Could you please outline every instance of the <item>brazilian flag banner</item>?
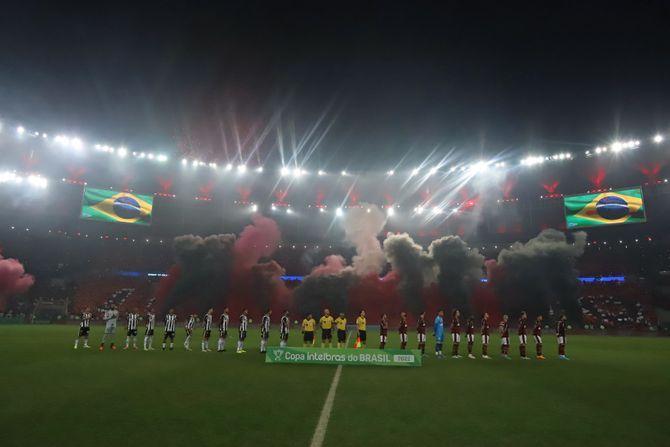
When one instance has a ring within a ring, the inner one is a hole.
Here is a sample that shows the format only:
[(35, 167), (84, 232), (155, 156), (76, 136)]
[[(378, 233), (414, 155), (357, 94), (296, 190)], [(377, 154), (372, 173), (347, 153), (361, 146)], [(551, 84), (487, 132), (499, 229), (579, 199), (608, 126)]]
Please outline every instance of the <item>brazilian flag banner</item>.
[(564, 197), (564, 205), (567, 229), (573, 229), (587, 227), (623, 224), (642, 223), (646, 222), (646, 215), (642, 192), (640, 187), (636, 187), (599, 193), (568, 196)]
[(81, 214), (81, 218), (86, 219), (99, 221), (124, 223), (142, 225), (150, 225), (151, 221), (153, 204), (153, 196), (143, 195), (107, 190), (90, 188), (86, 187), (84, 190)]

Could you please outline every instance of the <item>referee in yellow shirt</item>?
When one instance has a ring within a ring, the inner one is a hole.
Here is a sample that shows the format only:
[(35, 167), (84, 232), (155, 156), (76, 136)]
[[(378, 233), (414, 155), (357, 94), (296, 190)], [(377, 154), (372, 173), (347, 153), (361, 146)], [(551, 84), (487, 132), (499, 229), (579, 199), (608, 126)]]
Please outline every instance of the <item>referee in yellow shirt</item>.
[(304, 341), (303, 346), (305, 347), (314, 345), (314, 333), (316, 322), (313, 318), (311, 313), (303, 320), (302, 324), (303, 340)]
[(344, 313), (340, 313), (338, 317), (334, 320), (337, 328), (337, 348), (346, 348), (346, 340), (347, 320)]
[(321, 329), (322, 340), (321, 345), (322, 349), (327, 344), (329, 348), (332, 346), (332, 328), (334, 320), (330, 313), (329, 309), (325, 308), (324, 311), (324, 315), (320, 318), (319, 322)]
[(362, 309), (356, 321), (358, 332), (358, 338), (360, 339), (361, 347), (366, 347), (366, 320), (365, 311)]

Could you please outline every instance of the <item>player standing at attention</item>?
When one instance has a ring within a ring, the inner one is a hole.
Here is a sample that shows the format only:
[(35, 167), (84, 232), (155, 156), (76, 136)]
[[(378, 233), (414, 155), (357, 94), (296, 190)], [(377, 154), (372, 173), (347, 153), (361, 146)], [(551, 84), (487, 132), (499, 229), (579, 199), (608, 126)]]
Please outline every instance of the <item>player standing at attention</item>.
[(407, 316), (406, 312), (401, 312), (400, 317), (399, 331), (400, 345), (400, 349), (406, 349), (407, 343), (407, 330), (408, 332)]
[(190, 314), (185, 326), (186, 337), (184, 343), (184, 348), (189, 351), (192, 351), (190, 344), (195, 324), (196, 320), (196, 314)]
[(211, 352), (209, 345), (209, 341), (211, 334), (213, 318), (213, 308), (210, 308), (205, 315), (203, 319), (203, 339), (201, 343), (201, 348), (202, 352)]
[(290, 326), (289, 311), (285, 310), (280, 320), (280, 347), (286, 347), (287, 345), (289, 333)]
[(533, 332), (536, 344), (536, 358), (539, 360), (543, 360), (546, 358), (543, 356), (542, 345), (542, 323), (543, 319), (542, 315), (539, 315), (536, 320)]
[(417, 324), (417, 330), (418, 348), (421, 350), (422, 356), (425, 356), (426, 335), (426, 331), (425, 312), (421, 312)]
[(113, 350), (116, 350), (115, 341), (117, 322), (119, 316), (119, 312), (115, 304), (111, 304), (110, 308), (104, 312), (103, 319), (106, 323), (105, 329), (99, 349), (101, 351), (103, 351), (105, 342), (108, 337), (108, 335), (111, 340), (110, 348)]
[(470, 316), (467, 321), (466, 332), (468, 355), (468, 359), (476, 359), (472, 352), (473, 348), (475, 335), (474, 334), (475, 328), (474, 321), (474, 317)]
[(460, 313), (457, 309), (453, 311), (452, 316), (451, 332), (452, 336), (452, 358), (458, 359), (462, 357), (459, 355), (460, 335)]
[(499, 325), (499, 330), (501, 337), (501, 351), (503, 358), (510, 360), (509, 351), (509, 326), (508, 321), (509, 317), (506, 313)]
[(79, 340), (83, 337), (84, 339), (84, 348), (91, 348), (88, 344), (88, 339), (90, 328), (90, 324), (92, 316), (91, 312), (89, 307), (86, 307), (83, 312), (81, 318), (80, 326), (78, 336), (74, 344), (74, 349), (78, 349)]
[(556, 332), (558, 341), (559, 359), (564, 360), (571, 360), (565, 355), (566, 335), (566, 315), (561, 315), (557, 324)]
[(248, 310), (244, 309), (239, 319), (240, 323), (239, 324), (239, 337), (237, 345), (237, 354), (247, 353), (244, 349), (244, 340), (246, 339), (248, 327)]
[(487, 359), (492, 359), (488, 354), (488, 349), (490, 328), (489, 321), (489, 314), (485, 312), (483, 315), (481, 325), (482, 347), (482, 358)]
[(266, 352), (267, 343), (269, 338), (269, 334), (271, 321), (270, 317), (272, 312), (270, 308), (263, 316), (261, 322), (261, 333), (260, 350), (261, 354)]
[(136, 340), (138, 323), (139, 323), (139, 314), (135, 308), (134, 312), (129, 313), (127, 317), (128, 319), (127, 331), (127, 335), (124, 348), (122, 349), (126, 350), (129, 349), (130, 342), (132, 336), (132, 343), (133, 349), (137, 350)]
[(437, 315), (434, 322), (434, 335), (436, 339), (435, 354), (437, 358), (442, 359), (443, 357), (443, 352), (442, 352), (444, 340), (444, 313), (441, 309)]
[(346, 347), (346, 332), (347, 320), (344, 313), (340, 313), (338, 317), (334, 320), (337, 328), (337, 347), (342, 348)]
[(381, 315), (380, 328), (380, 349), (385, 349), (385, 345), (387, 341), (388, 331), (388, 320), (387, 315), (388, 314), (384, 313)]
[(155, 323), (155, 313), (151, 310), (147, 310), (147, 320), (145, 332), (144, 343), (144, 351), (151, 350), (155, 350), (152, 346), (152, 342), (154, 333)]
[(332, 347), (332, 328), (334, 320), (330, 314), (330, 310), (326, 308), (324, 311), (324, 315), (320, 318), (319, 322), (321, 329), (321, 334), (322, 338), (321, 345), (322, 349), (327, 343), (328, 348)]
[(228, 329), (229, 323), (229, 309), (226, 307), (220, 317), (219, 324), (219, 329), (220, 335), (218, 340), (217, 351), (220, 352), (225, 352), (225, 343), (227, 336)]
[(520, 355), (521, 359), (529, 360), (526, 354), (527, 334), (527, 315), (525, 311), (522, 311), (518, 324), (518, 332), (520, 344), (519, 347)]
[(356, 322), (358, 333), (358, 339), (361, 341), (359, 346), (365, 348), (366, 346), (367, 335), (366, 326), (366, 320), (365, 311), (361, 310)]
[(316, 322), (313, 317), (310, 312), (302, 322), (303, 342), (303, 347), (312, 346), (314, 345), (314, 333)]
[(168, 313), (165, 317), (165, 327), (163, 340), (162, 345), (163, 352), (166, 348), (166, 342), (169, 337), (170, 340), (169, 350), (174, 350), (174, 342), (176, 327), (177, 317), (175, 313), (174, 314), (174, 309), (170, 309)]

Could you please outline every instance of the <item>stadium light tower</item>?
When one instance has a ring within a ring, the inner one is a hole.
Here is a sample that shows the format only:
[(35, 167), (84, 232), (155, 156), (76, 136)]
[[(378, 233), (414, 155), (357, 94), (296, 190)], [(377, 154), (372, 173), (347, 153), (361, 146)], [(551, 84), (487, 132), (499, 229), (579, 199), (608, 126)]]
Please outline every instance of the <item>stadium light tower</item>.
[(654, 143), (659, 144), (663, 142), (664, 140), (664, 136), (660, 134), (656, 134), (653, 138)]

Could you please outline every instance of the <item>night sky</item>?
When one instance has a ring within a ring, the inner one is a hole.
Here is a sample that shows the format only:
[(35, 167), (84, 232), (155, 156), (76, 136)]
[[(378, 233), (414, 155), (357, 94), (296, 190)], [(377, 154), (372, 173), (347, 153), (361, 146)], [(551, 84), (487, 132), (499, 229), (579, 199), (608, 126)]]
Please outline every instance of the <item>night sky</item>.
[(138, 148), (186, 152), (206, 158), (234, 161), (239, 147), (244, 161), (279, 163), (280, 153), (277, 134), (281, 132), (285, 161), (313, 127), (297, 159), (311, 166), (336, 167), (344, 166), (388, 167), (403, 159), (411, 166), (435, 150), (437, 155), (452, 149), (469, 156), (562, 148), (582, 149), (609, 142), (616, 136), (642, 138), (670, 129), (670, 5), (666, 2), (630, 2), (624, 7), (611, 2), (544, 2), (512, 7), (505, 3), (432, 7), (368, 6), (335, 2), (331, 8), (276, 2), (275, 7), (252, 2), (193, 2), (179, 4), (95, 2), (74, 6), (52, 3), (6, 2), (0, 14), (0, 118), (45, 130), (77, 132), (87, 139)]

